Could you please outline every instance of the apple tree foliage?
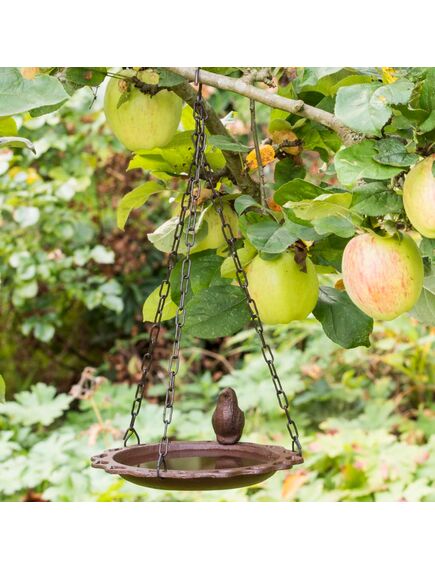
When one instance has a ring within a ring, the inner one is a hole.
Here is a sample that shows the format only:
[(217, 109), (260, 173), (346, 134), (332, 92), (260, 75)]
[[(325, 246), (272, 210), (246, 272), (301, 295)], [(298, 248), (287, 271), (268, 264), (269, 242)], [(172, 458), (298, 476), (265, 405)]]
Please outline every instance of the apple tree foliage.
[[(435, 240), (418, 235), (404, 213), (402, 194), (404, 179), (409, 169), (421, 159), (434, 153), (435, 129), (435, 68), (272, 68), (267, 86), (256, 83), (267, 90), (272, 83), (277, 94), (325, 112), (354, 134), (352, 141), (344, 140), (338, 132), (312, 118), (290, 114), (285, 110), (259, 104), (262, 120), (268, 120), (261, 153), (266, 175), (267, 203), (261, 203), (257, 165), (250, 136), (230, 134), (234, 113), (223, 117), (222, 109), (216, 109), (227, 129), (226, 134), (210, 125), (206, 155), (215, 175), (216, 183), (239, 216), (239, 255), (246, 267), (257, 253), (269, 260), (291, 248), (298, 248), (315, 263), (321, 285), (319, 299), (313, 314), (333, 341), (347, 348), (369, 345), (374, 321), (356, 307), (343, 289), (340, 275), (343, 250), (350, 239), (361, 231), (411, 232), (418, 244), (424, 261), (426, 277), (423, 292), (411, 315), (425, 324), (435, 325), (435, 276), (432, 272)], [(32, 152), (33, 142), (18, 135), (14, 118), (22, 112), (36, 117), (57, 111), (79, 88), (96, 89), (112, 71), (108, 68), (44, 68), (23, 72), (16, 68), (2, 68), (0, 72), (0, 145), (18, 148), (17, 152)], [(132, 209), (146, 207), (148, 199), (167, 199), (173, 206), (174, 215), (147, 237), (157, 249), (167, 253), (170, 249), (176, 222), (176, 205), (185, 187), (186, 174), (193, 155), (191, 135), (194, 127), (191, 108), (185, 104), (178, 133), (166, 147), (133, 152), (128, 168), (143, 170), (144, 181), (124, 196), (117, 210), (117, 225), (124, 230)], [(206, 249), (192, 255), (192, 283), (188, 294), (186, 332), (207, 339), (235, 333), (248, 323), (249, 315), (242, 292), (234, 287), (234, 267), (224, 245), (218, 249)], [(166, 305), (164, 319), (173, 319), (179, 294), (180, 259), (171, 278), (171, 296)], [(186, 83), (186, 79), (163, 68), (157, 68), (160, 88), (174, 89)], [(197, 242), (208, 238), (204, 216), (211, 203), (205, 199), (197, 228)], [(213, 72), (228, 78), (246, 78), (246, 70), (239, 68), (212, 68)], [(157, 289), (145, 300), (144, 320), (152, 320), (158, 299)], [(238, 174), (250, 178), (249, 189), (240, 190), (234, 170), (234, 163), (241, 165)], [(291, 133), (291, 139), (298, 142), (287, 148), (272, 134), (277, 131)]]

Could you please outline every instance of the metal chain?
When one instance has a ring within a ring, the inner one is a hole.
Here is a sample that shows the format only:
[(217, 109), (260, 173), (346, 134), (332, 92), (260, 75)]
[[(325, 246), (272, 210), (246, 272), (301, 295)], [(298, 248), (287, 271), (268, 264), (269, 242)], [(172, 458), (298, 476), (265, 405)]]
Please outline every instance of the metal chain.
[(206, 160), (204, 166), (204, 172), (212, 192), (212, 202), (220, 218), (223, 235), (228, 245), (231, 256), (233, 259), (236, 270), (236, 277), (239, 285), (245, 295), (253, 324), (256, 331), (260, 339), (262, 353), (269, 370), (276, 392), (276, 394), (279, 405), (286, 415), (286, 426), (292, 441), (292, 450), (302, 456), (302, 448), (299, 438), (299, 434), (297, 426), (290, 414), (289, 403), (287, 396), (283, 388), (277, 372), (272, 351), (264, 336), (264, 330), (255, 301), (250, 294), (248, 286), (248, 279), (239, 257), (236, 246), (236, 240), (230, 224), (226, 221), (223, 209), (223, 202), (221, 194), (215, 189), (212, 178), (212, 172)]
[(153, 324), (150, 330), (148, 348), (143, 358), (141, 368), (141, 378), (137, 386), (131, 410), (130, 424), (124, 435), (124, 447), (132, 436), (136, 437), (136, 442), (140, 445), (140, 438), (135, 427), (136, 419), (141, 409), (146, 383), (153, 364), (153, 354), (161, 329), (161, 322), (166, 300), (170, 294), (170, 278), (174, 267), (177, 261), (180, 244), (184, 229), (187, 213), (189, 213), (185, 235), (186, 255), (182, 264), (180, 287), (180, 300), (175, 319), (175, 338), (168, 371), (169, 376), (166, 394), (163, 418), (164, 427), (163, 434), (159, 447), (159, 457), (157, 463), (158, 472), (168, 450), (169, 441), (167, 431), (172, 419), (175, 389), (175, 380), (179, 367), (179, 353), (181, 337), (181, 331), (185, 321), (185, 300), (189, 285), (191, 265), (190, 253), (195, 241), (195, 230), (197, 214), (197, 204), (200, 193), (200, 174), (203, 167), (204, 154), (206, 142), (204, 114), (203, 106), (195, 103), (194, 107), (195, 129), (192, 137), (195, 150), (193, 160), (189, 170), (189, 178), (186, 189), (181, 200), (179, 218), (175, 230), (171, 249), (168, 259), (166, 278), (162, 281), (159, 291), (159, 300)]
[(193, 162), (190, 168), (187, 192), (189, 199), (188, 203), (189, 215), (185, 235), (186, 253), (182, 263), (180, 287), (180, 298), (175, 318), (175, 336), (172, 353), (169, 361), (168, 374), (169, 375), (163, 414), (163, 434), (159, 446), (159, 456), (157, 462), (157, 477), (163, 464), (166, 469), (165, 460), (169, 446), (168, 429), (172, 420), (175, 389), (175, 379), (179, 369), (180, 361), (179, 355), (182, 332), (186, 317), (185, 302), (190, 280), (191, 265), (190, 252), (195, 243), (197, 209), (198, 201), (201, 191), (201, 183), (200, 176), (204, 166), (206, 142), (204, 107), (199, 103), (202, 99), (201, 84), (199, 84), (197, 99), (194, 106), (195, 129), (193, 139), (195, 150)]

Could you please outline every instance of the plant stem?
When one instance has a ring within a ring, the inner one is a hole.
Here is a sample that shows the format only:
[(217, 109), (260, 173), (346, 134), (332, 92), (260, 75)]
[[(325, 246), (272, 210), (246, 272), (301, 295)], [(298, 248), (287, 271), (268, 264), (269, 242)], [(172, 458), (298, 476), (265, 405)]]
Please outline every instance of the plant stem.
[(255, 151), (258, 167), (258, 171), (260, 183), (260, 190), (261, 204), (264, 211), (266, 207), (265, 185), (264, 170), (262, 162), (262, 158), (259, 144), (257, 128), (256, 119), (256, 115), (255, 102), (252, 98), (250, 101), (251, 125), (251, 129)]

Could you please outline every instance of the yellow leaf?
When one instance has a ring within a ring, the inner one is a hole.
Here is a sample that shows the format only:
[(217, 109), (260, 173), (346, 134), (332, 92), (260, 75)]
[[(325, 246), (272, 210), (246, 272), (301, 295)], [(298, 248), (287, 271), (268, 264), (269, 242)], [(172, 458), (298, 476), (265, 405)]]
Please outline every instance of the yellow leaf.
[[(143, 322), (153, 322), (156, 314), (156, 310), (158, 306), (160, 297), (160, 285), (149, 295), (145, 302), (143, 306)], [(166, 300), (162, 315), (161, 321), (169, 320), (175, 317), (177, 310), (177, 306), (169, 296)]]
[(395, 82), (399, 78), (396, 76), (396, 72), (394, 68), (390, 67), (383, 67), (381, 68), (382, 72), (382, 79), (384, 83), (390, 84)]
[(40, 67), (21, 67), (20, 70), (21, 74), (25, 79), (30, 80), (34, 79), (35, 77), (39, 72)]
[(34, 168), (29, 168), (28, 172), (27, 173), (27, 183), (30, 184), (31, 184), (40, 179), (40, 178), (37, 172)]
[(303, 470), (299, 470), (289, 474), (285, 479), (283, 484), (282, 491), (282, 498), (293, 498), (298, 491), (304, 484), (308, 478), (308, 474)]
[[(275, 153), (273, 147), (270, 145), (264, 145), (260, 147), (260, 154), (263, 167), (264, 166), (274, 161), (275, 157)], [(247, 154), (246, 160), (246, 164), (249, 170), (252, 171), (258, 169), (258, 164), (255, 149)]]

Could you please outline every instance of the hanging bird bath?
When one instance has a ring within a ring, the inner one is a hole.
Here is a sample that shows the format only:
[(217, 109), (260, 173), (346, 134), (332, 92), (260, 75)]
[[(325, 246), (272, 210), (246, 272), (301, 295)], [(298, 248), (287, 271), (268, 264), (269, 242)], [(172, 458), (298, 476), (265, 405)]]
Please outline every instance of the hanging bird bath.
[(262, 482), (272, 476), (276, 471), (288, 469), (303, 462), (303, 458), (296, 453), (279, 446), (242, 443), (225, 446), (213, 441), (185, 442), (172, 441), (166, 463), (167, 470), (157, 474), (156, 468), (159, 452), (159, 444), (147, 444), (109, 450), (92, 458), (92, 466), (103, 469), (110, 474), (116, 474), (128, 481), (138, 485), (164, 490), (220, 490), (248, 486)]
[[(195, 150), (187, 185), (180, 204), (180, 212), (168, 264), (168, 273), (159, 290), (159, 301), (153, 325), (151, 329), (149, 346), (143, 360), (141, 379), (137, 386), (131, 412), (130, 424), (124, 436), (124, 448), (111, 449), (91, 458), (92, 466), (120, 476), (134, 484), (164, 490), (215, 490), (244, 487), (262, 482), (280, 470), (285, 470), (303, 462), (297, 427), (290, 415), (289, 403), (275, 367), (273, 353), (265, 338), (263, 328), (255, 301), (249, 293), (247, 276), (237, 252), (236, 240), (231, 227), (225, 218), (222, 196), (214, 187), (212, 173), (205, 157), (206, 141), (206, 109), (202, 96), (198, 70), (196, 80), (198, 91), (194, 108), (195, 128), (193, 139)], [(240, 442), (244, 424), (244, 413), (239, 409), (235, 391), (228, 387), (221, 392), (212, 420), (217, 441), (169, 441), (168, 430), (173, 415), (175, 392), (175, 381), (180, 363), (180, 341), (186, 315), (185, 303), (190, 281), (191, 262), (190, 254), (195, 242), (196, 223), (201, 186), (204, 178), (211, 192), (213, 204), (220, 218), (223, 234), (236, 269), (236, 278), (245, 295), (252, 322), (260, 339), (262, 352), (274, 385), (279, 405), (286, 415), (286, 426), (292, 440), (292, 451), (279, 446)], [(183, 233), (185, 237), (185, 257), (182, 264), (179, 301), (175, 321), (175, 338), (169, 363), (167, 387), (163, 415), (163, 432), (160, 442), (155, 444), (141, 444), (134, 425), (140, 409), (153, 360), (153, 352), (159, 335), (164, 306), (170, 292), (170, 277), (176, 262), (181, 239)], [(136, 438), (138, 445), (126, 446), (132, 435)]]
[[(108, 450), (92, 458), (92, 467), (103, 469), (110, 474), (116, 474), (131, 482), (142, 486), (165, 490), (217, 490), (247, 486), (259, 483), (272, 476), (276, 471), (288, 469), (303, 462), (302, 457), (297, 453), (279, 446), (237, 442), (241, 436), (244, 420), (243, 412), (238, 408), (236, 393), (229, 387), (221, 392), (213, 419), (213, 425), (218, 441), (171, 441), (169, 451), (159, 472), (155, 469), (159, 458), (159, 444), (142, 444)], [(230, 440), (235, 442), (223, 445), (218, 440)]]

